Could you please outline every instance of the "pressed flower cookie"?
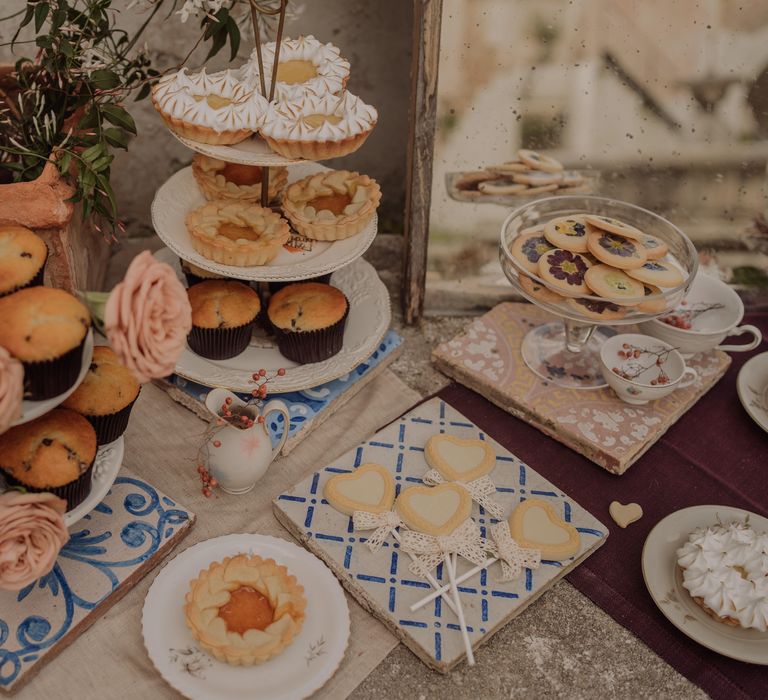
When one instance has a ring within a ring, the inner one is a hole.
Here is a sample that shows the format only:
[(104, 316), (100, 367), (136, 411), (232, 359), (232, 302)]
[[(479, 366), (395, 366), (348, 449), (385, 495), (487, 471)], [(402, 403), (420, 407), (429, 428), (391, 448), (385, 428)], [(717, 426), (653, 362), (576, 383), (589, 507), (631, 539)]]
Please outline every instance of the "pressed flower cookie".
[(655, 285), (661, 287), (675, 287), (683, 284), (684, 280), (683, 276), (677, 268), (665, 262), (657, 260), (651, 260), (636, 269), (627, 270), (627, 274), (643, 283)]
[(513, 182), (525, 184), (531, 187), (537, 187), (555, 184), (559, 184), (562, 179), (561, 173), (546, 172), (538, 170), (533, 170), (526, 172), (512, 174)]
[(604, 263), (620, 269), (627, 270), (641, 267), (647, 260), (647, 255), (644, 247), (635, 240), (624, 236), (599, 230), (592, 230), (587, 236), (587, 250), (600, 261)]
[(664, 257), (668, 252), (669, 248), (666, 242), (659, 238), (648, 234), (643, 234), (639, 241), (646, 251), (647, 259), (650, 260), (657, 260)]
[(565, 301), (565, 297), (551, 290), (547, 287), (529, 277), (521, 274), (518, 279), (521, 287), (531, 297), (538, 300), (549, 303), (557, 304)]
[(518, 154), (519, 160), (533, 169), (552, 173), (561, 172), (564, 168), (560, 162), (553, 158), (532, 150), (526, 149), (519, 149)]
[(350, 473), (338, 474), (332, 477), (326, 482), (323, 492), (324, 497), (332, 507), (344, 514), (351, 516), (355, 511), (363, 511), (373, 513), (383, 513), (391, 510), (395, 499), (395, 487), (394, 480), (390, 472), (383, 466), (373, 463), (368, 463), (360, 466)]
[(539, 257), (539, 275), (543, 281), (549, 284), (559, 292), (567, 296), (577, 296), (589, 294), (590, 290), (585, 281), (585, 274), (591, 265), (587, 259), (577, 253), (561, 249), (555, 249)]
[(509, 527), (512, 538), (522, 547), (528, 549), (539, 549), (542, 560), (563, 560), (574, 556), (580, 549), (580, 536), (577, 530), (558, 515), (549, 503), (541, 499), (531, 498), (519, 504), (512, 513), (509, 519)]
[(511, 254), (520, 265), (532, 274), (538, 274), (539, 271), (538, 262), (541, 255), (552, 250), (556, 247), (549, 242), (540, 231), (527, 234), (518, 235), (513, 242), (510, 250)]
[(517, 183), (504, 179), (494, 179), (481, 182), (478, 186), (478, 190), (486, 194), (510, 195), (519, 194), (527, 190), (528, 186), (524, 184)]
[(583, 298), (569, 298), (565, 302), (581, 314), (590, 318), (601, 320), (616, 320), (624, 317), (627, 313), (627, 309), (609, 301), (600, 301)]
[(599, 264), (591, 267), (585, 274), (585, 281), (589, 288), (597, 295), (620, 305), (636, 305), (644, 295), (643, 285), (636, 280), (630, 277), (621, 270), (605, 264)]
[(544, 236), (554, 247), (578, 253), (583, 253), (587, 252), (587, 227), (583, 216), (575, 215), (573, 216), (561, 217), (553, 219), (545, 224), (544, 229)]
[(585, 214), (586, 221), (592, 226), (603, 231), (630, 238), (640, 241), (645, 234), (637, 228), (631, 225), (612, 217), (590, 214)]

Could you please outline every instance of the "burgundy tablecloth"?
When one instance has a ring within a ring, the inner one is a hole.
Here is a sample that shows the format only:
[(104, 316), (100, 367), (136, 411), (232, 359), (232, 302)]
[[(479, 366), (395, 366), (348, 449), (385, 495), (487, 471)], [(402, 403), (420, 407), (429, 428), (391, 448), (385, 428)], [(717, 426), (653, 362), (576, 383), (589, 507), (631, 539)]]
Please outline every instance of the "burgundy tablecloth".
[[(644, 517), (624, 530), (615, 525), (605, 545), (568, 576), (569, 581), (674, 667), (715, 698), (766, 698), (768, 694), (768, 667), (748, 664), (723, 657), (693, 642), (669, 622), (654, 604), (645, 586), (641, 571), (641, 553), (646, 536), (656, 523), (671, 512), (691, 505), (712, 504), (742, 507), (768, 517), (768, 434), (755, 424), (740, 404), (736, 390), (736, 379), (739, 369), (750, 356), (768, 350), (768, 342), (751, 353), (732, 353), (733, 364), (722, 380), (667, 432), (665, 436), (622, 476), (612, 475), (576, 453), (458, 384), (448, 386), (438, 394), (514, 453), (560, 487), (602, 521), (611, 524), (608, 508), (610, 501), (637, 502), (644, 508)], [(768, 312), (750, 313), (744, 322), (756, 324), (768, 338)]]

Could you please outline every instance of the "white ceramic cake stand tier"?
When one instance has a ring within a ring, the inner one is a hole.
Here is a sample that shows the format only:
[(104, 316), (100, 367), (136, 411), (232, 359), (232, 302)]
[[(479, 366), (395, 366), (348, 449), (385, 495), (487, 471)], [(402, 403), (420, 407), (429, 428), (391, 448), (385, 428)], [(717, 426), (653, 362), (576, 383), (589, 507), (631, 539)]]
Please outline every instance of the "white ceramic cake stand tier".
[[(250, 392), (255, 386), (251, 376), (259, 369), (265, 368), (271, 375), (281, 368), (287, 369), (284, 376), (275, 376), (269, 383), (269, 393), (282, 393), (313, 388), (346, 375), (371, 356), (389, 329), (391, 318), (391, 311), (389, 293), (373, 267), (366, 260), (358, 259), (348, 266), (334, 273), (330, 283), (345, 293), (350, 305), (341, 352), (322, 362), (300, 365), (285, 358), (278, 350), (275, 340), (259, 329), (255, 332), (247, 349), (238, 356), (225, 360), (209, 360), (198, 355), (186, 347), (176, 365), (175, 372), (179, 376), (210, 387), (218, 387), (240, 392)], [(156, 258), (175, 267), (180, 274), (178, 262), (167, 248), (155, 253)]]
[(768, 519), (742, 509), (726, 506), (703, 505), (685, 508), (672, 513), (660, 521), (649, 533), (642, 552), (642, 569), (645, 583), (652, 598), (666, 618), (686, 635), (700, 644), (722, 655), (742, 661), (755, 664), (768, 665), (768, 634), (757, 630), (730, 626), (712, 618), (695, 602), (682, 584), (682, 575), (677, 564), (676, 550), (684, 544), (695, 529), (720, 523), (749, 520), (749, 525), (758, 532), (768, 532)]
[(48, 399), (35, 401), (24, 399), (22, 406), (22, 416), (13, 423), (14, 426), (24, 424), (41, 416), (63, 403), (77, 388), (84, 379), (91, 363), (94, 345), (93, 331), (89, 330), (86, 340), (84, 344), (80, 371), (76, 381), (68, 390), (59, 395)]
[[(153, 201), (151, 213), (154, 228), (160, 238), (178, 256), (199, 267), (222, 276), (253, 281), (275, 281), (282, 282), (297, 281), (332, 273), (360, 257), (369, 247), (376, 236), (378, 220), (376, 215), (361, 233), (339, 241), (312, 241), (302, 238), (301, 242), (311, 248), (295, 251), (281, 250), (271, 262), (261, 266), (241, 267), (219, 264), (200, 255), (193, 247), (185, 222), (188, 213), (206, 202), (193, 176), (191, 166), (176, 173), (159, 188)], [(289, 168), (288, 183), (294, 182), (309, 175), (328, 170), (323, 166), (313, 163), (303, 163)]]
[(236, 144), (230, 145), (214, 145), (198, 142), (180, 135), (170, 130), (174, 137), (188, 148), (204, 155), (228, 162), (246, 165), (259, 166), (284, 166), (307, 162), (302, 159), (295, 159), (287, 158), (273, 151), (263, 139), (255, 135)]
[(70, 528), (87, 515), (104, 499), (116, 480), (124, 458), (124, 440), (122, 436), (111, 443), (102, 446), (98, 449), (92, 473), (92, 484), (91, 491), (86, 499), (75, 508), (67, 512), (64, 517), (65, 524)]
[[(336, 672), (346, 652), (350, 631), (350, 616), (344, 592), (333, 574), (318, 558), (291, 542), (261, 534), (234, 534), (207, 540), (190, 547), (170, 561), (159, 573), (150, 587), (143, 607), (142, 628), (144, 643), (151, 661), (164, 679), (185, 697), (195, 700), (296, 700), (308, 697), (326, 683)], [(270, 558), (285, 566), (304, 588), (307, 601), (306, 615), (300, 632), (280, 654), (262, 664), (237, 668), (217, 660), (199, 647), (186, 626), (183, 610), (184, 601), (190, 582), (213, 563), (242, 553)]]

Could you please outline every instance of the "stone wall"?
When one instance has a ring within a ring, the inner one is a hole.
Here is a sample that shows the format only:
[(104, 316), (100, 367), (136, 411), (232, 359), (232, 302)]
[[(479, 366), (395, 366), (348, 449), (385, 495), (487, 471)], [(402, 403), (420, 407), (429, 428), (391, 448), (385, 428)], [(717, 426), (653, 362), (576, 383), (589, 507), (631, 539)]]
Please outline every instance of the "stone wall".
[[(361, 150), (349, 157), (326, 163), (331, 167), (345, 167), (369, 174), (380, 182), (384, 195), (380, 211), (380, 228), (398, 231), (402, 229), (405, 189), (410, 77), (412, 3), (401, 0), (397, 2), (372, 2), (368, 0), (307, 0), (290, 4), (301, 12), (286, 25), (286, 35), (314, 34), (317, 38), (335, 43), (353, 66), (348, 88), (378, 108), (379, 124)], [(147, 235), (151, 230), (150, 205), (156, 189), (172, 174), (191, 161), (191, 153), (168, 133), (149, 101), (129, 103), (127, 107), (136, 120), (139, 132), (127, 153), (119, 153), (113, 168), (113, 183), (129, 235)], [(198, 39), (199, 27), (192, 18), (184, 25), (176, 15), (166, 18), (166, 13), (161, 11), (143, 37), (158, 68), (163, 69), (178, 64)], [(114, 0), (113, 6), (119, 10), (117, 25), (131, 33), (145, 20), (147, 2), (140, 1), (131, 9), (128, 0)], [(0, 24), (0, 44), (8, 43), (16, 28), (16, 18)], [(3, 0), (0, 15), (6, 16), (23, 7), (25, 0)], [(237, 66), (244, 62), (253, 46), (252, 37), (244, 36), (240, 54), (232, 65)], [(194, 68), (204, 61), (206, 51), (198, 49), (188, 63)], [(16, 60), (8, 47), (0, 45), (0, 62)], [(226, 67), (226, 57), (223, 51), (211, 64), (212, 69)], [(16, 47), (15, 57), (31, 54), (30, 44), (22, 44)]]

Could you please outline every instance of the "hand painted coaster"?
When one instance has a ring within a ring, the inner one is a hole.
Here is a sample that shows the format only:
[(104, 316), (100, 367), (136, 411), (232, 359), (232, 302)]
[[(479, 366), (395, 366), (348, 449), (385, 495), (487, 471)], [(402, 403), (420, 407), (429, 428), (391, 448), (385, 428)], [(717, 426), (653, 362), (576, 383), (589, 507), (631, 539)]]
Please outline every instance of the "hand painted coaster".
[(189, 531), (196, 515), (149, 484), (124, 469), (101, 504), (70, 529), (71, 539), (61, 551), (52, 572), (18, 592), (0, 591), (0, 688), (12, 692), (31, 678), (50, 660), (97, 621), (172, 550)]
[(425, 458), (431, 469), (423, 478), (425, 484), (438, 485), (448, 482), (453, 482), (466, 489), (470, 497), (494, 517), (499, 518), (503, 517), (503, 510), (491, 497), (497, 490), (495, 485), (488, 475), (495, 468), (496, 456), (492, 449), (482, 440), (467, 440), (444, 434), (438, 434), (429, 439), (425, 448)]

